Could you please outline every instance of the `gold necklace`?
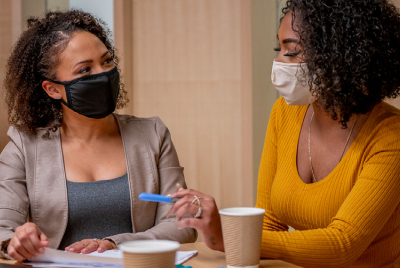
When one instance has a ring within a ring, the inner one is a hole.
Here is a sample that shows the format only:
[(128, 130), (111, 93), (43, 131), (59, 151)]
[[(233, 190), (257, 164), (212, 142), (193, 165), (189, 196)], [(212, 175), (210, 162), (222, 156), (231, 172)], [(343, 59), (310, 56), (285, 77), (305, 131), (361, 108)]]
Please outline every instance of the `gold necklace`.
[[(310, 141), (311, 131), (311, 125), (313, 118), (314, 114), (314, 110), (313, 112), (310, 121), (308, 135), (308, 149), (311, 172), (312, 172), (313, 183), (317, 182), (314, 172), (312, 164), (311, 151)], [(348, 136), (343, 150), (340, 158), (339, 161), (340, 162), (344, 154), (345, 150), (347, 146), (352, 133), (357, 121), (358, 117), (359, 116), (357, 116), (353, 125)]]

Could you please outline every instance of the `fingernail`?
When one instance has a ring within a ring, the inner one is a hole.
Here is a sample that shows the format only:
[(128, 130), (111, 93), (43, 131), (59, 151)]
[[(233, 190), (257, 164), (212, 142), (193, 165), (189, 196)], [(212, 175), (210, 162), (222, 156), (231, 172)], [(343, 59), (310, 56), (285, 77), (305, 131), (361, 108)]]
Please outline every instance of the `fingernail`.
[(165, 195), (168, 197), (169, 197), (172, 195), (170, 194)]
[(176, 183), (176, 186), (178, 190), (181, 188), (183, 188), (181, 184), (180, 186), (180, 183)]
[(39, 251), (40, 254), (44, 254), (44, 252), (45, 252), (43, 248), (40, 248)]
[(74, 251), (74, 248), (70, 248), (69, 251), (72, 252)]
[(169, 218), (170, 214), (171, 214), (172, 208), (170, 208), (167, 213), (166, 217)]

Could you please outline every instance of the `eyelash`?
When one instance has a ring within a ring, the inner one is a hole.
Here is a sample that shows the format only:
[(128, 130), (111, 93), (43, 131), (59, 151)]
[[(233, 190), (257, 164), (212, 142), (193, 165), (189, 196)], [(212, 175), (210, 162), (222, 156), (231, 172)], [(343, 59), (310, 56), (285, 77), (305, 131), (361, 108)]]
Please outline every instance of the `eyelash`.
[[(107, 58), (104, 62), (104, 63), (108, 64), (112, 62), (113, 62), (113, 57), (111, 57)], [(89, 71), (87, 70), (91, 68), (89, 67), (84, 67), (86, 68), (82, 68), (81, 71), (80, 69), (78, 73), (81, 74), (82, 74), (86, 71)]]
[[(287, 53), (283, 55), (285, 56), (296, 57), (297, 56), (301, 53), (297, 52), (295, 53)], [(275, 49), (273, 50), (278, 52), (282, 50), (279, 48), (273, 48)]]

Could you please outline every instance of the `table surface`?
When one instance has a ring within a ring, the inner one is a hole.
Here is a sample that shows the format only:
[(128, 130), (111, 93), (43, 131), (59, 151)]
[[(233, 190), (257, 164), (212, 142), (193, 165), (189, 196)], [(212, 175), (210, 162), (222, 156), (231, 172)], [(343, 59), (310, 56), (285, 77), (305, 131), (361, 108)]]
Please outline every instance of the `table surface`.
[[(184, 265), (188, 266), (192, 266), (194, 268), (215, 268), (222, 267), (226, 266), (225, 258), (225, 254), (221, 252), (212, 250), (207, 247), (204, 242), (197, 242), (195, 243), (181, 244), (180, 251), (187, 251), (198, 250), (198, 255), (187, 261)], [(289, 267), (287, 268), (300, 267), (283, 261), (277, 260), (273, 260), (261, 259), (260, 262), (260, 268), (271, 267)], [(0, 259), (0, 263), (9, 264), (18, 264), (14, 261)], [(11, 268), (12, 266), (6, 267)]]
[[(206, 246), (204, 242), (196, 242), (198, 243), (181, 244), (180, 251), (198, 250), (198, 255), (183, 264), (187, 266), (191, 266), (194, 268), (215, 268), (222, 267), (226, 266), (225, 255), (223, 252), (215, 251), (210, 249)], [(301, 267), (282, 261), (278, 260), (262, 259), (260, 262), (260, 268), (271, 267), (289, 267), (287, 268)]]

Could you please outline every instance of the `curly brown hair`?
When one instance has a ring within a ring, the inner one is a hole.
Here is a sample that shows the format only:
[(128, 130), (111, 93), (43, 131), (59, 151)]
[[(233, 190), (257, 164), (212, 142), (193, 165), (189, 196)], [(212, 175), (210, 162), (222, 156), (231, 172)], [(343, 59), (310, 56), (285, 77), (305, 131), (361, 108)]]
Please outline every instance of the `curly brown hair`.
[(394, 5), (385, 0), (336, 0), (332, 1), (310, 0), (288, 0), (282, 11), (284, 15), (292, 12), (292, 29), (300, 35), (300, 42), (308, 72), (308, 83), (312, 92), (318, 99), (318, 105), (331, 115), (332, 119), (337, 120), (339, 115), (339, 122), (345, 129), (352, 114), (364, 114), (371, 110), (374, 106), (386, 98), (396, 98), (400, 93), (400, 14)]
[[(110, 40), (110, 32), (103, 21), (88, 13), (78, 10), (63, 11), (49, 12), (42, 18), (32, 17), (28, 19), (28, 29), (20, 37), (15, 45), (7, 63), (4, 83), (5, 93), (5, 101), (7, 106), (9, 123), (24, 132), (32, 135), (36, 134), (37, 128), (48, 127), (46, 138), (50, 135), (49, 130), (56, 131), (62, 122), (62, 111), (60, 102), (48, 96), (42, 87), (42, 82), (46, 80), (56, 80), (56, 70), (59, 64), (59, 55), (63, 52), (75, 32), (84, 31), (92, 33), (100, 39), (109, 51), (118, 69), (119, 58), (115, 55), (115, 50)], [(121, 82), (117, 105), (117, 109), (123, 108), (128, 101), (127, 94)]]

